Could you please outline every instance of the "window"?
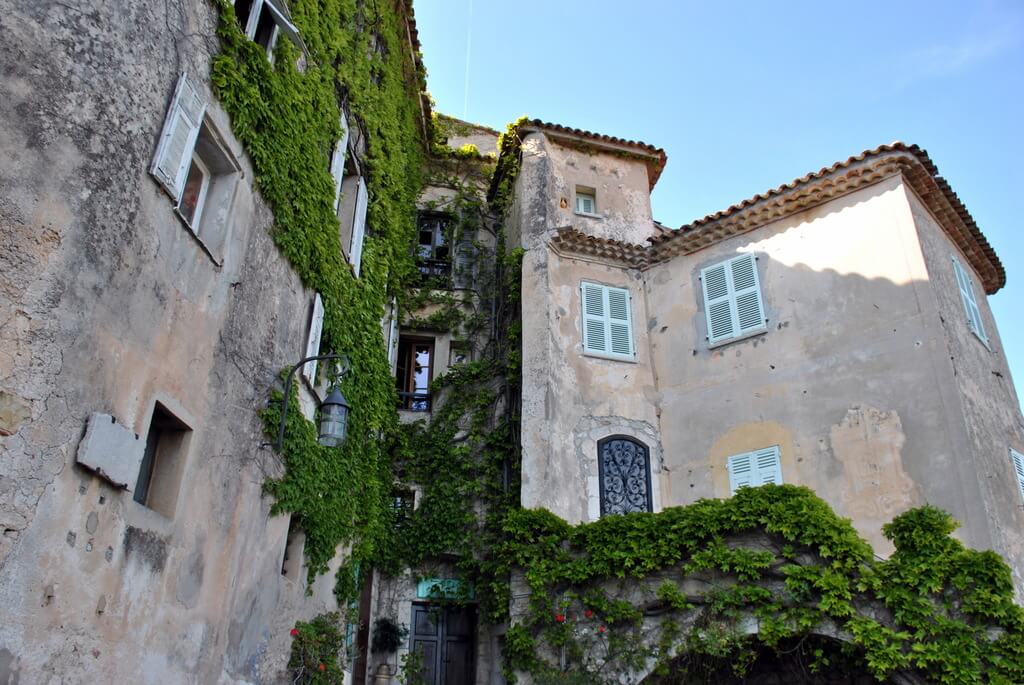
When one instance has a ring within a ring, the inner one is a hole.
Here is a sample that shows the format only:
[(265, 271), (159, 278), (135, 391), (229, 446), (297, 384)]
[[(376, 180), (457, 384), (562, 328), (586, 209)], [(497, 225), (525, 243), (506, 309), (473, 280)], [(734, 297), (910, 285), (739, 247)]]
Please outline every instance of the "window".
[(700, 277), (702, 282), (709, 343), (713, 345), (767, 330), (757, 268), (757, 258), (752, 254), (744, 254), (703, 269)]
[(422, 212), (418, 217), (418, 241), (416, 257), (419, 270), (425, 280), (440, 280), (446, 286), (451, 270), (451, 264), (447, 236), (452, 219), (449, 215), (435, 212)]
[(297, 29), (290, 21), (286, 6), (281, 0), (235, 0), (234, 6), (236, 15), (247, 37), (263, 47), (271, 60), (278, 35), (282, 30), (301, 50), (305, 50)]
[(432, 362), (435, 342), (431, 339), (413, 338), (401, 336), (399, 340), (399, 348), (397, 370), (397, 385), (399, 400), (399, 409), (416, 412), (425, 412), (431, 410), (431, 398), (429, 388), (432, 377)]
[(397, 489), (392, 492), (391, 507), (394, 517), (393, 521), (396, 527), (402, 527), (407, 523), (412, 514), (415, 509), (415, 491), (408, 489)]
[[(320, 352), (324, 315), (324, 308), (322, 299), (320, 294), (316, 292), (313, 304), (313, 308), (307, 333), (307, 339), (305, 353), (305, 357), (317, 356)], [(314, 360), (306, 363), (301, 372), (312, 387), (316, 386), (318, 362)]]
[(1012, 448), (1010, 448), (1010, 454), (1014, 467), (1017, 479), (1018, 486), (1023, 499), (1024, 497), (1024, 454), (1018, 452)]
[(133, 496), (135, 501), (168, 517), (174, 516), (181, 479), (184, 471), (185, 456), (191, 429), (158, 402), (154, 407), (147, 434), (145, 447)]
[(628, 290), (584, 281), (581, 285), (584, 352), (592, 355), (632, 361), (635, 357), (631, 316), (631, 298)]
[(645, 444), (626, 436), (613, 436), (599, 441), (598, 446), (600, 499), (601, 515), (620, 514), (652, 511), (650, 467), (649, 451)]
[(777, 445), (767, 448), (728, 457), (727, 465), (729, 473), (731, 494), (735, 494), (738, 489), (744, 487), (754, 487), (770, 483), (783, 484), (780, 461), (780, 453)]
[(962, 266), (957, 257), (953, 255), (952, 260), (955, 274), (967, 317), (968, 328), (988, 347), (989, 343), (984, 327), (979, 307), (975, 298), (973, 282), (967, 270)]
[(181, 74), (166, 117), (151, 169), (151, 173), (174, 201), (177, 214), (208, 253), (219, 263), (221, 250), (225, 241), (228, 214), (240, 168), (229, 153), (220, 136), (205, 117), (206, 103), (186, 74)]
[(576, 201), (575, 210), (577, 214), (596, 215), (596, 192), (592, 189), (578, 187), (576, 190)]

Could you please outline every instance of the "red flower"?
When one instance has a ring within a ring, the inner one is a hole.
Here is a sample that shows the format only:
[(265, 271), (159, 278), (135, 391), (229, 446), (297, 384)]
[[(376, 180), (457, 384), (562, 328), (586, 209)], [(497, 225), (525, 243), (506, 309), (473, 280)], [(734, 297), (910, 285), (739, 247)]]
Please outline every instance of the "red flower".
[(293, 628), (292, 630), (291, 628), (290, 634), (293, 638), (299, 635), (299, 631), (297, 628)]
[(605, 633), (606, 631), (606, 627), (602, 625), (598, 627), (598, 632), (601, 633)]
[(563, 623), (565, 620), (565, 615), (563, 614), (556, 614), (555, 617), (556, 622)]
[(593, 611), (589, 609), (585, 610), (584, 614), (586, 618), (591, 618), (593, 615)]
[(320, 663), (318, 667), (319, 671), (323, 672), (326, 668), (324, 663)]

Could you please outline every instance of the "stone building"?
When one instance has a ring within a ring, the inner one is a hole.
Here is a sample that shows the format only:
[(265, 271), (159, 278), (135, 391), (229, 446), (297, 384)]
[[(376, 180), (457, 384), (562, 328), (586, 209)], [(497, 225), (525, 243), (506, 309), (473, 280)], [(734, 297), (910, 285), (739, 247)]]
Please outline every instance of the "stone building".
[(911, 506), (930, 503), (949, 511), (963, 524), (958, 534), (969, 547), (997, 550), (1012, 565), (1018, 592), (1024, 587), (1024, 424), (995, 322), (984, 298), (1005, 284), (1003, 266), (963, 205), (921, 148), (900, 143), (878, 147), (671, 231), (651, 219), (650, 194), (667, 159), (664, 152), (649, 145), (533, 120), (520, 128), (523, 159), (507, 227), (527, 251), (523, 266), (523, 308), (522, 506), (547, 508), (570, 522), (592, 521), (609, 512), (654, 511), (708, 497), (728, 497), (737, 487), (772, 482), (808, 485), (854, 525), (881, 555), (891, 550), (880, 526)]
[[(3, 2), (0, 26), (6, 39), (0, 89), (0, 471), (0, 683), (82, 682), (221, 683), (282, 681), (296, 622), (337, 608), (334, 572), (346, 555), (340, 547), (327, 572), (307, 586), (302, 533), (288, 514), (274, 515), (262, 484), (282, 471), (258, 412), (267, 406), (281, 370), (319, 352), (325, 305), (271, 239), (274, 213), (258, 187), (256, 170), (210, 80), (211, 62), (220, 51), (219, 14), (234, 9), (243, 36), (270, 68), (282, 54), (296, 56), (300, 72), (311, 57), (282, 0), (221, 3), (193, 0), (155, 5), (124, 0), (72, 4)], [(310, 177), (333, 185), (345, 269), (359, 280), (369, 188), (366, 118), (340, 99), (342, 137)], [(324, 396), (313, 362), (303, 367), (297, 392), (309, 420)], [(393, 43), (391, 57), (418, 65), (413, 19), (402, 3), (396, 5), (406, 41)]]
[[(0, 579), (0, 682), (283, 682), (296, 621), (348, 608), (346, 683), (389, 682), (405, 653), (422, 653), (431, 683), (501, 683), (502, 625), (486, 625), (454, 556), (444, 554), (396, 575), (362, 573), (359, 602), (338, 607), (334, 577), (352, 551), (339, 544), (325, 571), (308, 584), (301, 516), (276, 512), (263, 484), (283, 473), (262, 419), (283, 368), (332, 349), (320, 335), (340, 305), (318, 293), (274, 240), (274, 209), (259, 185), (258, 156), (241, 140), (209, 74), (221, 49), (220, 12), (233, 8), (246, 44), (271, 66), (287, 54), (300, 74), (312, 60), (301, 26), (311, 19), (280, 0), (167, 3), (16, 3), (0, 0), (0, 26), (8, 39), (0, 104)], [(502, 241), (522, 248), (522, 393), (499, 400), (521, 442), (520, 503), (578, 523), (632, 511), (655, 511), (771, 481), (809, 485), (884, 555), (880, 525), (914, 504), (935, 503), (959, 518), (964, 543), (1003, 554), (1024, 589), (1024, 426), (994, 320), (984, 298), (1004, 285), (1004, 269), (967, 211), (922, 149), (900, 143), (879, 147), (674, 230), (653, 221), (649, 198), (668, 157), (649, 145), (533, 120), (518, 125), (518, 172), (504, 216), (488, 212), (497, 131), (430, 114), (410, 7), (394, 3), (402, 40), (368, 39), (367, 62), (394, 57), (407, 67), (418, 132), (406, 142), (433, 149), (408, 247), (417, 267), (409, 293), (385, 292), (371, 343), (394, 377), (398, 423), (430, 419), (444, 400), (434, 379), (480, 356), (500, 336), (493, 293)], [(395, 181), (377, 184), (370, 161), (376, 128), (343, 95), (335, 102), (341, 133), (308, 178), (332, 188), (344, 277), (358, 293), (371, 292), (390, 275), (372, 271), (375, 240), (392, 230), (369, 219)], [(298, 374), (299, 408), (310, 422), (329, 390), (312, 362)], [(373, 653), (370, 635), (382, 617), (410, 629), (397, 653)], [(427, 485), (395, 473), (394, 507), (415, 512)], [(470, 600), (454, 608), (439, 601), (452, 596)]]

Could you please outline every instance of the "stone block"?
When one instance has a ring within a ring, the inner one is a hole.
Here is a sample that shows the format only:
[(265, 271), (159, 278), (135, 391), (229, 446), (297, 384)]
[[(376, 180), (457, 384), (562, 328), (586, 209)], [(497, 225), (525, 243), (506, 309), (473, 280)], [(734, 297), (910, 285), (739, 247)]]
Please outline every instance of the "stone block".
[(0, 391), (0, 436), (6, 436), (13, 435), (19, 428), (22, 423), (31, 416), (31, 411), (28, 403), (24, 400), (8, 392)]
[(89, 418), (86, 433), (79, 445), (76, 457), (77, 463), (118, 487), (129, 490), (134, 488), (144, 451), (145, 441), (128, 428), (118, 423), (114, 417), (108, 414), (94, 413)]

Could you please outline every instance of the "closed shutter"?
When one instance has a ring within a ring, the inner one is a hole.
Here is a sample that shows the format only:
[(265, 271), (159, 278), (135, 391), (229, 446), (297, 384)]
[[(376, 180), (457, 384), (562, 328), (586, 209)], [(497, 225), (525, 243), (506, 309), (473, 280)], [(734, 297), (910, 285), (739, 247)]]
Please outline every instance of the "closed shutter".
[[(315, 356), (319, 354), (323, 326), (324, 308), (321, 296), (318, 292), (315, 296), (313, 310), (308, 331), (305, 357)], [(311, 385), (315, 385), (318, 361), (306, 362), (301, 372)]]
[(584, 352), (593, 353), (621, 358), (632, 359), (635, 353), (633, 341), (630, 295), (628, 290), (584, 282), (581, 286), (582, 302)]
[(1011, 458), (1014, 466), (1019, 488), (1022, 498), (1024, 498), (1024, 455), (1011, 448), (1010, 451)]
[(353, 228), (350, 251), (350, 260), (356, 276), (360, 275), (361, 255), (363, 247), (368, 201), (367, 190), (364, 178), (359, 176), (357, 187), (357, 193)]
[(754, 472), (754, 466), (751, 452), (728, 457), (728, 469), (729, 473), (731, 494), (735, 494), (736, 491), (742, 487), (748, 487), (753, 484)]
[(957, 258), (953, 255), (952, 260), (956, 277), (967, 317), (969, 327), (982, 341), (988, 344), (987, 336), (985, 332), (979, 307), (975, 298), (973, 283), (969, 275)]
[(349, 132), (344, 114), (342, 114), (340, 122), (342, 130), (342, 136), (337, 142), (332, 155), (330, 170), (335, 184), (335, 197), (334, 208), (336, 214), (339, 210), (341, 199), (341, 191), (344, 174), (344, 167), (349, 136)]
[(731, 339), (750, 332), (766, 330), (763, 302), (755, 258), (753, 254), (744, 254), (703, 269), (701, 275), (709, 342), (713, 344)]
[(729, 473), (731, 494), (735, 494), (740, 487), (754, 487), (766, 484), (783, 484), (781, 469), (780, 456), (778, 445), (732, 456), (728, 458), (727, 465)]
[(175, 201), (179, 201), (191, 159), (191, 154), (197, 140), (206, 106), (197, 89), (183, 72), (180, 77), (166, 117), (160, 139), (151, 169), (152, 174)]

